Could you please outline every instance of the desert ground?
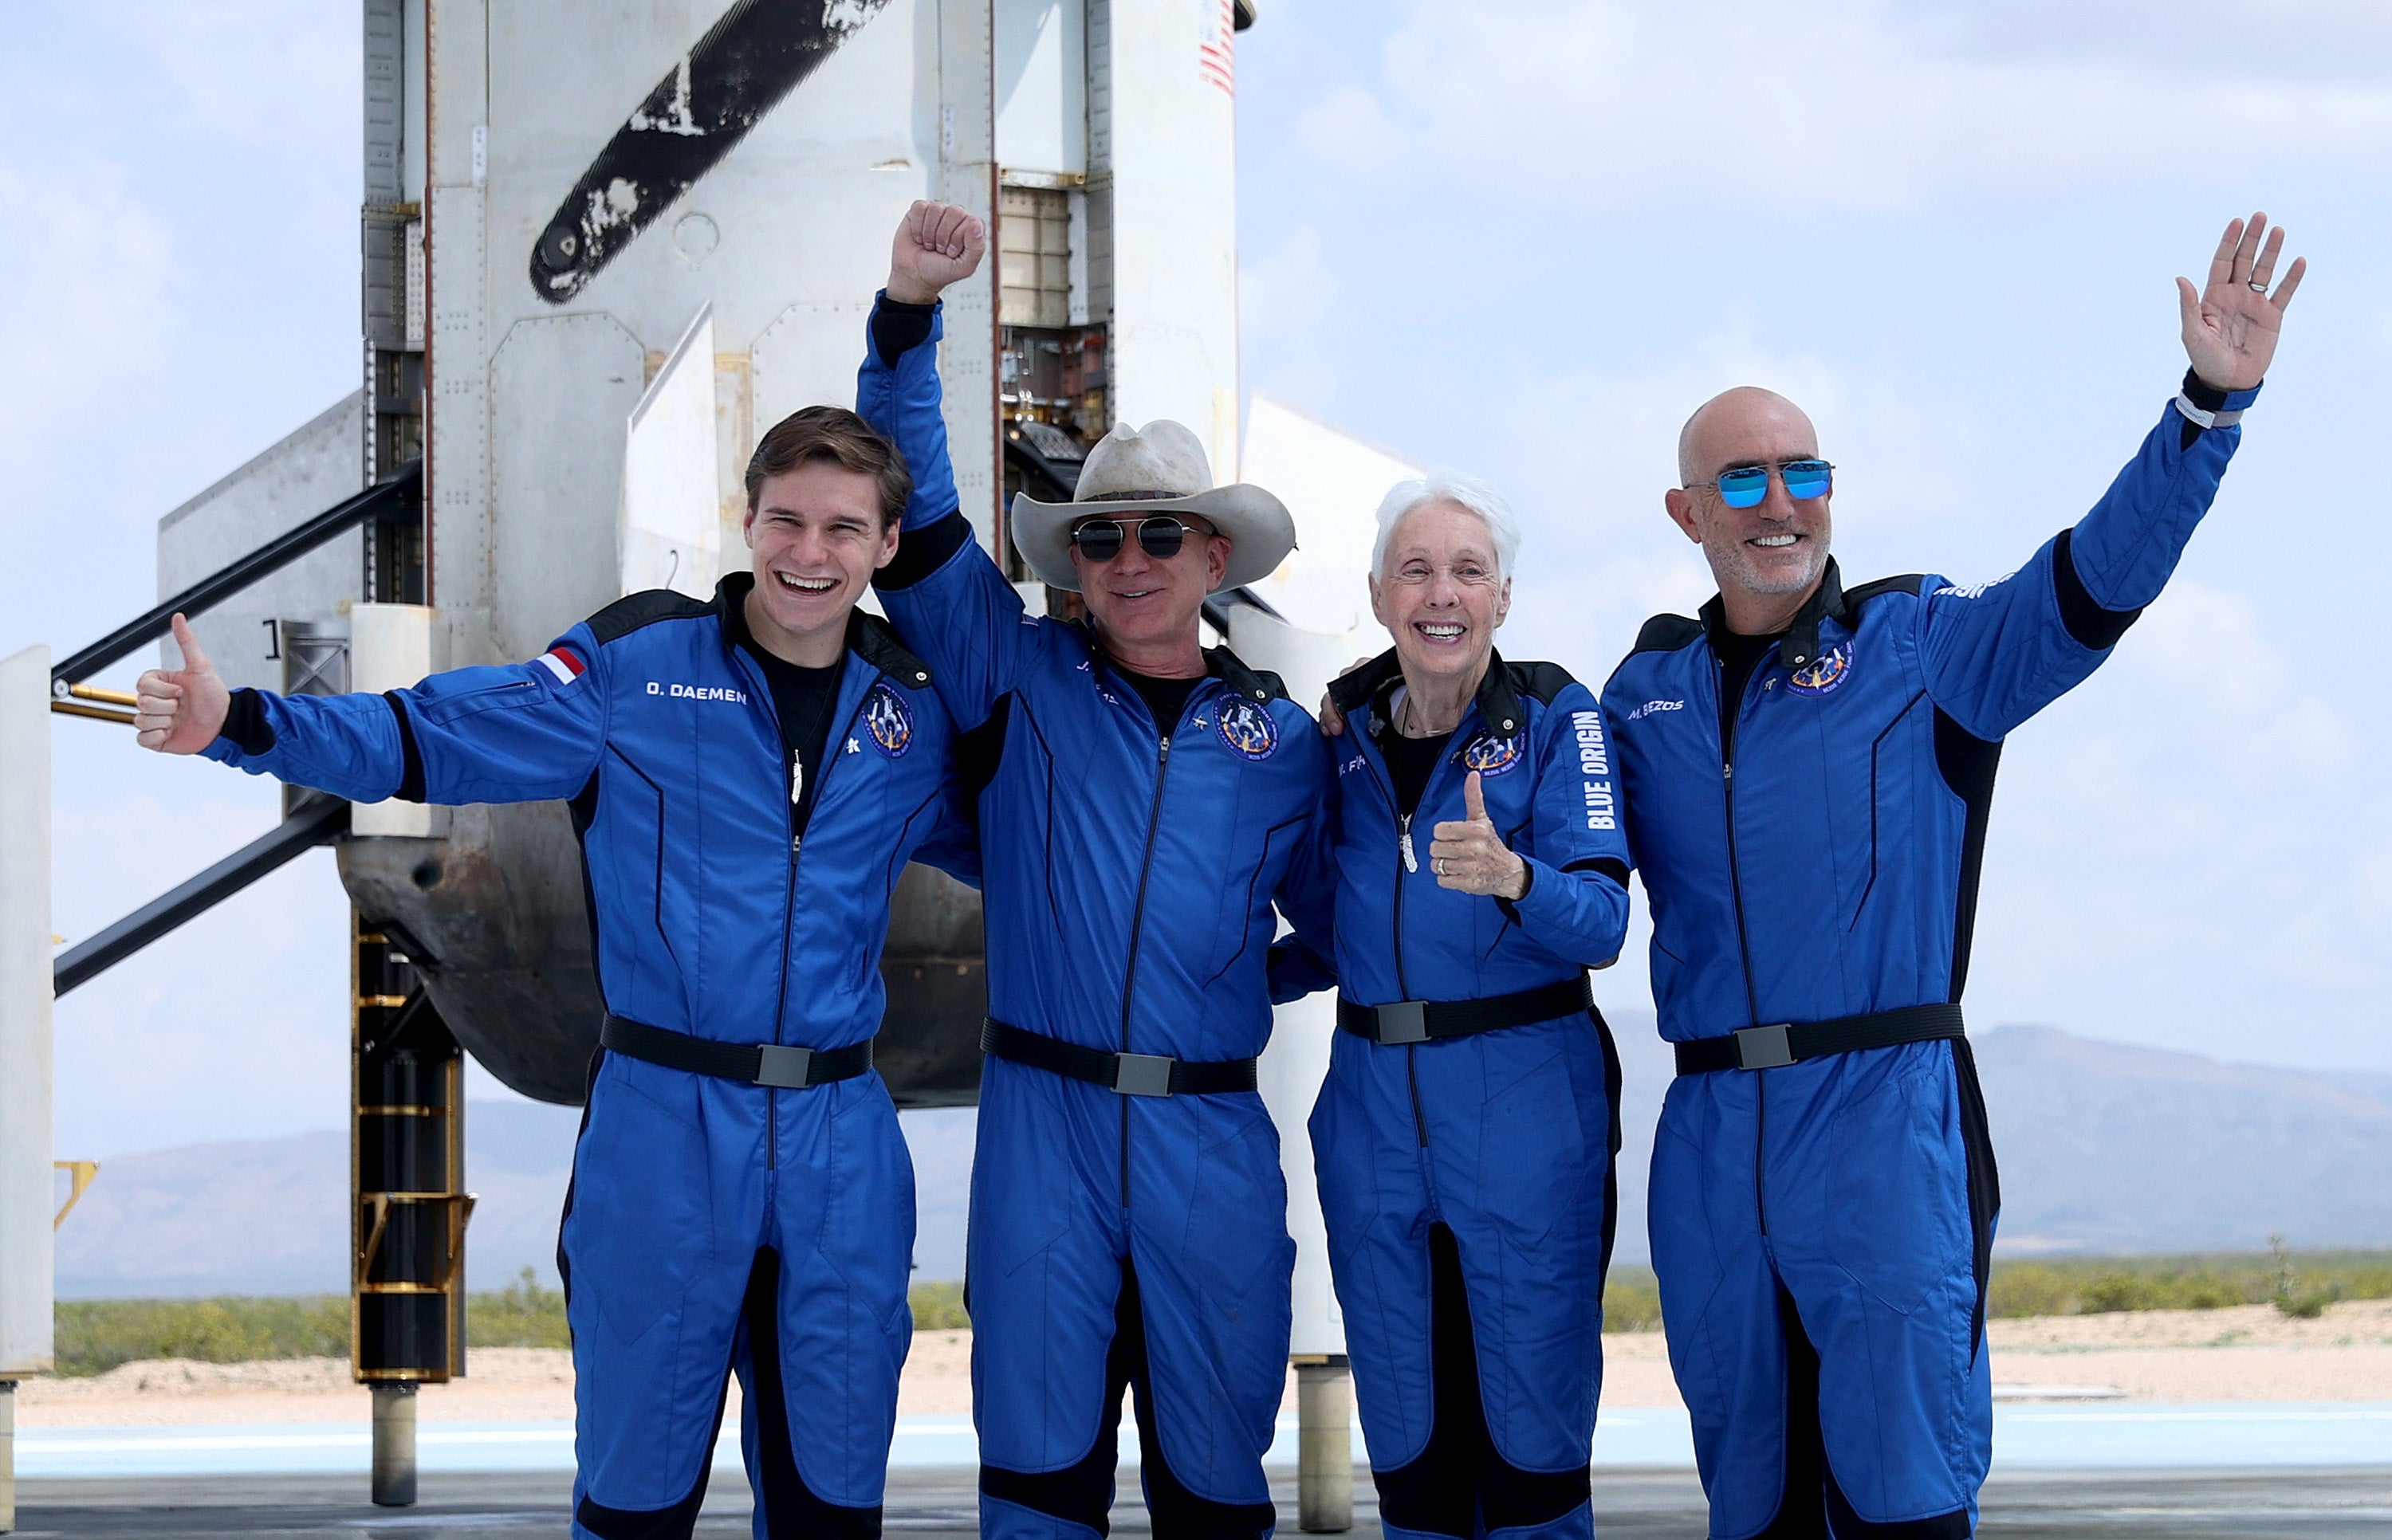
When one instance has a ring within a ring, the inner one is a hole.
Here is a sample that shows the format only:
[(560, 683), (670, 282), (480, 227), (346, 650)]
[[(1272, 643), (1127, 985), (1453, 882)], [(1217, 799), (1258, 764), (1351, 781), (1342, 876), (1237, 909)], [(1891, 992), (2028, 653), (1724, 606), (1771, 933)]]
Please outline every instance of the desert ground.
[[(2136, 1402), (2285, 1401), (2392, 1401), (2392, 1301), (2341, 1302), (2311, 1321), (2285, 1318), (2271, 1306), (1997, 1320), (1990, 1326), (1996, 1393), (2109, 1390)], [(364, 1421), (369, 1394), (351, 1381), (343, 1359), (303, 1359), (229, 1365), (160, 1360), (133, 1363), (95, 1378), (27, 1380), (17, 1394), (17, 1423), (25, 1428)], [(481, 1349), (471, 1353), (467, 1378), (421, 1391), (420, 1419), (450, 1422), (570, 1419), (574, 1379), (568, 1352), (559, 1349)], [(964, 1414), (969, 1412), (968, 1331), (918, 1332), (900, 1391), (904, 1414)], [(1606, 1336), (1604, 1404), (1616, 1407), (1669, 1406), (1678, 1404), (1660, 1332)]]

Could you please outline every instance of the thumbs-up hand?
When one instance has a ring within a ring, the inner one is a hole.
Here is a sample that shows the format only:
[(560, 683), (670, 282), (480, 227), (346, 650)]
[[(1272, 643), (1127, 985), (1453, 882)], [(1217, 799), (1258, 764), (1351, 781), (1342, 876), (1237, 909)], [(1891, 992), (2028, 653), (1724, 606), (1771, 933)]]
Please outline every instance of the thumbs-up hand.
[(228, 714), (229, 692), (204, 654), (183, 615), (177, 614), (171, 618), (172, 634), (182, 654), (184, 666), (179, 671), (153, 669), (143, 673), (136, 684), (136, 738), (142, 747), (167, 754), (192, 755), (206, 747), (220, 733)]
[(1430, 865), (1441, 886), (1476, 895), (1517, 899), (1526, 894), (1528, 879), (1527, 862), (1505, 846), (1486, 809), (1480, 774), (1472, 770), (1463, 783), (1466, 820), (1439, 822), (1435, 827), (1430, 851)]

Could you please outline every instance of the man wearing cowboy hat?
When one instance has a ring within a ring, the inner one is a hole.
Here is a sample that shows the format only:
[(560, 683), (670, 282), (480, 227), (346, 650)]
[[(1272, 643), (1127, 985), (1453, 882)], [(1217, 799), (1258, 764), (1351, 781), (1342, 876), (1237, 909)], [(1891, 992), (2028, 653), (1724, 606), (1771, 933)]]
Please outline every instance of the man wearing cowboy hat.
[(1278, 901), (1317, 951), (1328, 954), (1333, 893), (1319, 834), (1327, 749), (1274, 677), (1199, 643), (1199, 611), (1206, 593), (1261, 578), (1294, 546), (1293, 521), (1276, 497), (1250, 485), (1216, 487), (1196, 435), (1171, 421), (1115, 428), (1087, 457), (1072, 503), (1015, 499), (1013, 539), (1041, 580), (1085, 596), (1085, 622), (1033, 617), (960, 513), (941, 415), (938, 293), (974, 270), (985, 252), (982, 222), (953, 207), (916, 202), (901, 226), (859, 382), (858, 412), (898, 443), (916, 479), (898, 556), (878, 578), (884, 605), (971, 742), (960, 751), (979, 796), (990, 994), (968, 1262), (983, 1535), (1014, 1540), (1106, 1534), (1123, 1389), (1135, 1391), (1145, 1492), (1158, 1537), (1265, 1535), (1276, 1520), (1261, 1465), (1283, 1391), (1293, 1259), (1275, 1131), (1255, 1090), (1254, 1062), (1272, 1024), (1267, 969)]

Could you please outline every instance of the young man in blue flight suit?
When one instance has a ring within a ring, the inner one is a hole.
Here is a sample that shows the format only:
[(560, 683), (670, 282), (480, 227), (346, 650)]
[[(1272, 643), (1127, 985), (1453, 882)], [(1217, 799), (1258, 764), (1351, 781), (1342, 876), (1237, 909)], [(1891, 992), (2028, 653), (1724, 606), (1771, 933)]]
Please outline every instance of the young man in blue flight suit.
[(2282, 243), (2257, 215), (2227, 227), (2203, 293), (2178, 279), (2190, 369), (2179, 394), (2101, 501), (2007, 578), (1969, 588), (1913, 576), (1845, 589), (1828, 554), (1830, 472), (1808, 419), (1781, 396), (1747, 387), (1711, 400), (1686, 424), (1669, 512), (1704, 550), (1721, 589), (1697, 618), (1656, 616), (1604, 692), (1629, 805), (1631, 846), (1653, 905), (1652, 976), (1661, 1030), (1678, 1057), (1652, 1160), (1649, 1224), (1673, 1367), (1690, 1411), (1713, 1536), (1960, 1537), (1970, 1534), (1990, 1455), (1991, 1399), (1982, 1309), (1999, 1188), (1960, 1008), (1994, 771), (2004, 736), (2091, 672), (2163, 586), (2218, 487), (2304, 265), (2268, 294)]
[(1073, 504), (1014, 503), (1014, 541), (1043, 581), (1084, 593), (1089, 624), (1032, 616), (963, 518), (947, 456), (936, 364), (937, 294), (978, 265), (985, 231), (960, 209), (916, 203), (900, 229), (859, 382), (859, 411), (903, 448), (916, 483), (900, 553), (877, 582), (898, 631), (931, 663), (940, 693), (971, 740), (963, 756), (979, 792), (990, 990), (968, 1263), (983, 1535), (1082, 1540), (1107, 1533), (1123, 1388), (1135, 1391), (1145, 1494), (1158, 1540), (1223, 1540), (1270, 1534), (1276, 1516), (1262, 1470), (1286, 1376), (1293, 1258), (1276, 1133), (1254, 1087), (1254, 1061), (1272, 1026), (1266, 970), (1278, 900), (1326, 955), (1332, 893), (1316, 835), (1327, 757), (1310, 717), (1227, 650), (1201, 651), (1197, 620), (1206, 592), (1267, 575), (1294, 543), (1286, 510), (1258, 487), (1212, 487), (1201, 445), (1176, 422), (1116, 429), (1088, 455)]
[(747, 472), (753, 571), (725, 576), (710, 602), (659, 589), (629, 596), (578, 625), (530, 663), (457, 669), (385, 695), (292, 696), (227, 691), (176, 616), (184, 669), (142, 676), (137, 727), (145, 747), (206, 757), (362, 801), (498, 802), (567, 798), (583, 847), (605, 1016), (561, 1238), (578, 1384), (574, 1534), (598, 1540), (689, 1536), (703, 1497), (729, 1373), (743, 1383), (743, 1444), (756, 1499), (756, 1535), (878, 1536), (899, 1372), (911, 1339), (907, 1294), (915, 1215), (912, 1164), (870, 1049), (885, 1006), (878, 965), (892, 890), (910, 855), (968, 869), (949, 752), (951, 731), (929, 669), (855, 602), (895, 552), (911, 481), (891, 445), (843, 408), (810, 408), (766, 434)]

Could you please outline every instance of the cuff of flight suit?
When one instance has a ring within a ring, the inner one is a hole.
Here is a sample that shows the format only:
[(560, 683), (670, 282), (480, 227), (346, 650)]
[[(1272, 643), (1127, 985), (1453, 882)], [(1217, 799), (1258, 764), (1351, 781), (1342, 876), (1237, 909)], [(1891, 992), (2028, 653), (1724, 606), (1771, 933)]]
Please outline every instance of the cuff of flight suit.
[(875, 588), (891, 591), (906, 589), (931, 576), (973, 538), (971, 526), (958, 510), (941, 519), (903, 532), (897, 555), (873, 576)]
[(2265, 382), (2241, 390), (2229, 391), (2203, 381), (2192, 369), (2188, 369), (2176, 401), (2178, 411), (2188, 421), (2204, 429), (2228, 427), (2238, 423), (2244, 410), (2254, 402)]
[(883, 291), (878, 293), (869, 326), (874, 351), (885, 367), (893, 368), (904, 355), (933, 338), (942, 308), (941, 301), (925, 305), (895, 301)]

